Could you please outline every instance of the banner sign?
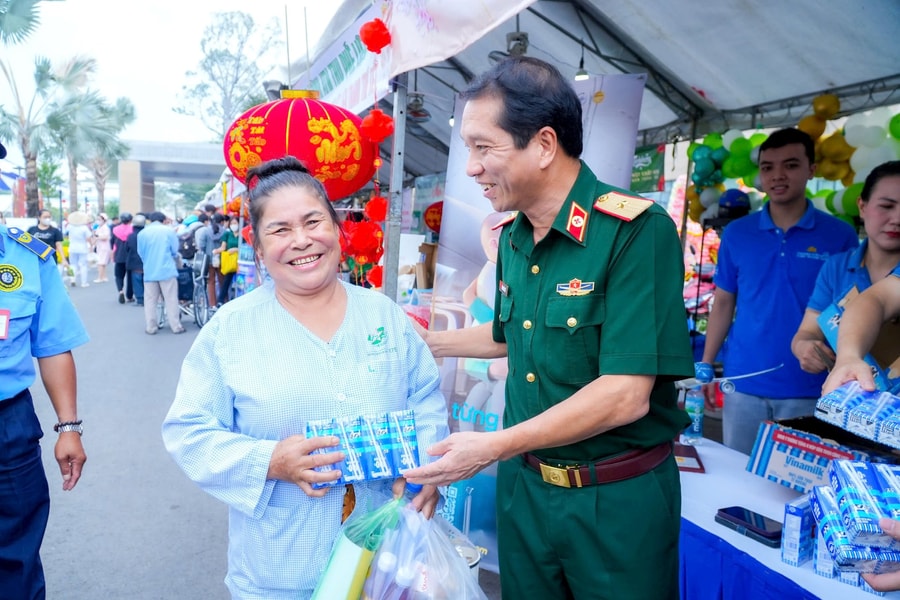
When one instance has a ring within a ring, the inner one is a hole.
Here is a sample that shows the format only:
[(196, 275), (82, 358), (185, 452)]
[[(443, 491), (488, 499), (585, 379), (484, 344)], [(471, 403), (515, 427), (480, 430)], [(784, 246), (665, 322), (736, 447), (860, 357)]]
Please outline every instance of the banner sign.
[(638, 147), (635, 151), (630, 190), (636, 193), (642, 193), (663, 191), (665, 186), (664, 175), (665, 144)]

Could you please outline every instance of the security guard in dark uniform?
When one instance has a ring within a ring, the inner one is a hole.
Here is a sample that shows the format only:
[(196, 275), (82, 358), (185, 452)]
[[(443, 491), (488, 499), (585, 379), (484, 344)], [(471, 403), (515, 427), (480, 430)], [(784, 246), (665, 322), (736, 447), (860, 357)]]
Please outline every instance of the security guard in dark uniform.
[(680, 481), (670, 442), (690, 421), (678, 407), (674, 380), (692, 376), (694, 370), (682, 300), (683, 256), (673, 220), (655, 203), (602, 183), (579, 158), (582, 150), (581, 107), (576, 94), (555, 68), (534, 58), (520, 57), (504, 61), (474, 81), (467, 92), (461, 133), (470, 150), (467, 172), (481, 184), (495, 211), (514, 211), (504, 223), (499, 245), (495, 321), (487, 326), (443, 332), (421, 332), (436, 356), (497, 356), (507, 352), (509, 361), (503, 431), (455, 433), (428, 451), (442, 458), (405, 476), (416, 483), (442, 484), (466, 478), (498, 459), (497, 513), (501, 583), (504, 598), (678, 599), (678, 542), (680, 527)]
[(43, 433), (35, 412), (29, 388), (35, 380), (34, 357), (38, 364), (43, 382), (60, 421), (53, 427), (59, 434), (54, 453), (63, 478), (63, 490), (71, 490), (79, 480), (86, 457), (81, 441), (82, 423), (77, 416), (75, 364), (70, 350), (87, 342), (88, 336), (67, 294), (53, 258), (53, 249), (18, 228), (0, 225), (0, 590), (0, 597), (10, 600), (30, 600), (45, 597), (45, 582), (39, 552), (49, 514), (49, 487), (42, 463), (39, 441)]

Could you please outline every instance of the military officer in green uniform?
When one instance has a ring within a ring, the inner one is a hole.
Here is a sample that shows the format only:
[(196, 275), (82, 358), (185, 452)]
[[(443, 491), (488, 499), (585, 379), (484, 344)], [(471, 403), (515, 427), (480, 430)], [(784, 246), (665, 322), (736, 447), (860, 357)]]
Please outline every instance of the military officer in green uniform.
[(497, 513), (501, 586), (504, 598), (655, 599), (678, 597), (678, 544), (680, 525), (680, 481), (670, 442), (690, 421), (678, 406), (674, 380), (694, 375), (682, 300), (683, 270), (682, 252), (672, 218), (652, 202), (600, 182), (579, 157), (582, 151), (582, 118), (579, 97), (554, 67), (531, 57), (509, 58), (475, 80), (467, 91), (460, 132), (470, 151), (466, 172), (477, 180), (495, 211), (511, 211), (500, 236), (494, 322), (477, 327), (437, 332), (419, 330), (436, 356), (508, 357), (507, 400), (501, 432), (457, 432), (428, 450), (441, 459), (405, 474), (415, 483), (443, 484), (465, 479), (498, 460)]

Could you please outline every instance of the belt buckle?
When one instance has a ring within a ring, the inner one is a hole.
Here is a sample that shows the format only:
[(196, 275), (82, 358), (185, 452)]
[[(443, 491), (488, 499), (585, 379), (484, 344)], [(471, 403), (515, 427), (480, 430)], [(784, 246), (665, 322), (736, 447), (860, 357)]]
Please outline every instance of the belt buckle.
[(582, 487), (580, 472), (577, 467), (568, 467), (566, 468), (556, 467), (542, 463), (540, 463), (540, 470), (543, 481), (552, 485), (565, 488), (571, 488), (572, 486), (569, 480), (568, 471), (572, 470), (575, 474), (576, 487)]

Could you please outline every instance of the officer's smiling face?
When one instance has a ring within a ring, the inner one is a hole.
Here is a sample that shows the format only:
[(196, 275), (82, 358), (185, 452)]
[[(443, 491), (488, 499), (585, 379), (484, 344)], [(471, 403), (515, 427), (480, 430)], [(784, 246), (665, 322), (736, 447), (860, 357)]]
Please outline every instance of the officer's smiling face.
[(540, 168), (541, 149), (535, 136), (524, 149), (516, 148), (512, 135), (497, 125), (502, 108), (502, 100), (492, 96), (485, 96), (467, 101), (462, 115), (461, 136), (469, 151), (466, 169), (467, 175), (472, 176), (482, 188), (484, 195), (490, 202), (494, 211), (525, 210), (537, 189), (536, 183)]

